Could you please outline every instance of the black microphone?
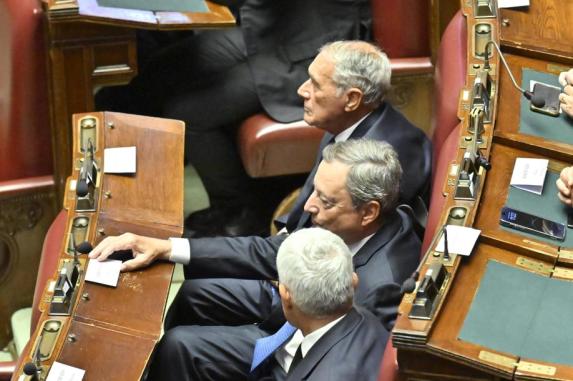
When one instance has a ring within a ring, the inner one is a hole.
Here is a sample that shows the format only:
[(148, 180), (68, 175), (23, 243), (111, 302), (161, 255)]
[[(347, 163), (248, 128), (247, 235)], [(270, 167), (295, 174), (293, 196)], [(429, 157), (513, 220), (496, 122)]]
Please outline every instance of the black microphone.
[(82, 254), (87, 254), (93, 250), (93, 246), (87, 241), (83, 241), (85, 242), (80, 243), (76, 248), (77, 251)]
[(84, 197), (88, 194), (89, 190), (88, 182), (91, 181), (93, 182), (92, 173), (94, 169), (93, 154), (93, 145), (90, 138), (88, 140), (87, 145), (84, 149), (84, 158), (76, 186), (76, 195), (79, 197)]
[(498, 45), (494, 40), (491, 40), (486, 43), (485, 47), (484, 70), (490, 70), (489, 57), (489, 48), (492, 44), (496, 49), (504, 66), (507, 71), (514, 86), (516, 88), (522, 93), (524, 97), (530, 101), (532, 105), (538, 108), (544, 107), (546, 103), (544, 96), (540, 94), (536, 94), (528, 90), (525, 90), (518, 85)]
[(24, 374), (28, 376), (32, 376), (35, 378), (38, 372), (38, 369), (36, 365), (32, 362), (29, 362), (24, 365), (23, 370)]
[(448, 247), (447, 229), (447, 225), (443, 225), (442, 231), (444, 236), (444, 260), (450, 261), (450, 257)]
[(427, 250), (422, 259), (419, 263), (416, 269), (409, 278), (406, 279), (402, 284), (400, 290), (401, 294), (403, 295), (407, 293), (411, 293), (415, 290), (416, 286), (416, 282), (420, 274), (420, 270), (423, 264), (426, 262), (429, 255), (433, 250), (433, 248), (437, 240), (440, 236), (440, 234), (435, 234)]

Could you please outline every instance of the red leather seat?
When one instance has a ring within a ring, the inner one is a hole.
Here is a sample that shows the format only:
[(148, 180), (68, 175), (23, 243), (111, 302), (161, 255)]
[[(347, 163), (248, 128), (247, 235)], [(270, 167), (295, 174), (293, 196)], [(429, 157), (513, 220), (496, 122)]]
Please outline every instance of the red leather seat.
[(459, 119), (457, 115), (458, 103), (460, 92), (464, 85), (467, 72), (466, 58), (467, 54), (467, 22), (461, 11), (458, 11), (449, 23), (443, 34), (438, 52), (434, 80), (434, 115), (432, 119), (432, 139), (435, 164), (445, 140), (459, 123)]
[[(307, 125), (303, 120), (287, 124), (275, 122), (264, 113), (260, 113), (245, 120), (239, 128), (237, 139), (239, 150), (244, 167), (248, 175), (255, 178), (303, 173), (311, 170), (323, 132)], [(433, 71), (429, 55), (428, 22), (429, 2), (416, 0), (371, 0), (373, 19), (374, 40), (388, 53), (391, 60), (393, 76), (426, 73)], [(396, 33), (400, 35), (400, 39), (395, 38)], [(403, 23), (406, 18), (409, 23)]]
[[(432, 189), (430, 204), (422, 246), (421, 255), (425, 253), (434, 236), (446, 199), (443, 193), (443, 186), (448, 174), (449, 164), (456, 158), (457, 154), (461, 126), (457, 114), (459, 94), (465, 83), (467, 71), (467, 22), (460, 10), (452, 19), (445, 30), (439, 47), (435, 74), (434, 97), (435, 101), (432, 127), (433, 159)], [(398, 380), (398, 364), (395, 350), (389, 340), (380, 369), (379, 381), (393, 381)]]

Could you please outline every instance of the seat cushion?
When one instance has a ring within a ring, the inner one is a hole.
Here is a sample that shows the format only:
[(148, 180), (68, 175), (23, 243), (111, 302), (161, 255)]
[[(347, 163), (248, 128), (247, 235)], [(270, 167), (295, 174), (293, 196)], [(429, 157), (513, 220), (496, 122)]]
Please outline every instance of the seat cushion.
[(254, 178), (305, 173), (310, 171), (316, 158), (318, 147), (324, 131), (310, 126), (303, 121), (298, 121), (287, 124), (276, 122), (263, 113), (251, 116), (241, 124), (238, 134), (238, 146), (244, 167), (248, 175)]

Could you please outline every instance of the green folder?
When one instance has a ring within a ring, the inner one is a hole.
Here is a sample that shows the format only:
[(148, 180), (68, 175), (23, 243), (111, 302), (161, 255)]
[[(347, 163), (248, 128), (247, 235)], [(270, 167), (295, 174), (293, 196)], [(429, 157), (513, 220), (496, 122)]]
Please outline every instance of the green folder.
[(151, 11), (162, 11), (185, 12), (209, 12), (204, 0), (97, 0), (99, 5), (104, 7), (108, 7), (132, 9)]

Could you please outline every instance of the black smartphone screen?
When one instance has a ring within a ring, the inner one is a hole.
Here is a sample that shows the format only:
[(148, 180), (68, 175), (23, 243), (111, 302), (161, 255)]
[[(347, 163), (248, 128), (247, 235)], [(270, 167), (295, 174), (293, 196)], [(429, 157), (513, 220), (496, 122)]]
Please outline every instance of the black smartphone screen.
[(500, 222), (502, 225), (531, 233), (540, 235), (557, 240), (564, 240), (566, 232), (565, 225), (520, 211), (504, 206), (501, 212)]

